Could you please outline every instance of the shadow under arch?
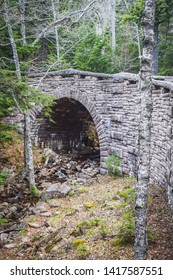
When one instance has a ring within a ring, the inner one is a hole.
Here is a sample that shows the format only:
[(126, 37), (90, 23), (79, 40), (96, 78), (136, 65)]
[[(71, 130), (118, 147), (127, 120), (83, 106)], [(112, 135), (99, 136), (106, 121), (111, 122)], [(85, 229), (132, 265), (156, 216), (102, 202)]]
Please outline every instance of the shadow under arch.
[[(68, 151), (72, 148), (79, 148), (79, 146), (85, 143), (87, 147), (89, 141), (92, 145), (97, 144), (93, 142), (99, 140), (98, 141), (100, 161), (100, 172), (105, 174), (106, 170), (104, 163), (109, 153), (109, 140), (104, 121), (94, 103), (84, 96), (81, 93), (78, 98), (70, 96), (60, 96), (56, 98), (56, 102), (52, 109), (53, 114), (52, 117), (54, 123), (49, 122), (48, 120), (44, 120), (41, 125), (38, 131), (38, 135), (39, 143), (45, 142), (45, 146), (49, 146), (55, 150), (59, 150), (63, 149)], [(87, 137), (90, 133), (92, 137)]]

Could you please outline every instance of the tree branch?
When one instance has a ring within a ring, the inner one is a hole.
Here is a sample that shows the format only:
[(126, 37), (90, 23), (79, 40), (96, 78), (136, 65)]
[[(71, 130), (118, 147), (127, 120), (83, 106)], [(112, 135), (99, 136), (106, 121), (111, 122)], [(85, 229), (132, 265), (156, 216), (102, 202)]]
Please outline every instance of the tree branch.
[(69, 14), (69, 15), (55, 21), (50, 24), (45, 28), (44, 29), (38, 36), (32, 44), (32, 46), (34, 46), (37, 44), (40, 39), (41, 38), (45, 36), (46, 32), (50, 30), (52, 28), (59, 25), (64, 22), (67, 21), (71, 20), (71, 18), (72, 16), (77, 14), (82, 13), (82, 17), (81, 14), (79, 18), (76, 22), (75, 20), (74, 23), (78, 22), (83, 16), (88, 9), (89, 11), (89, 9), (92, 5), (96, 3), (96, 1), (91, 2), (88, 6), (87, 4), (87, 7), (85, 9), (81, 10), (75, 11)]

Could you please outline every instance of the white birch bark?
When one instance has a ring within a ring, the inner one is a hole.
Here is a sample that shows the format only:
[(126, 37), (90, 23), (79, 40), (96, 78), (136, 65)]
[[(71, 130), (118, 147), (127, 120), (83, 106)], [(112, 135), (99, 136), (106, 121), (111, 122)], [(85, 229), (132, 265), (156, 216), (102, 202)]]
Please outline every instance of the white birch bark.
[(116, 13), (115, 15), (116, 0), (110, 0), (110, 23), (111, 35), (112, 51), (115, 51), (116, 43), (116, 28), (115, 19)]
[(159, 35), (158, 26), (155, 22), (154, 31), (154, 46), (153, 61), (153, 72), (152, 70), (153, 75), (157, 75), (158, 73), (158, 53), (159, 39)]
[[(32, 146), (30, 135), (30, 113), (27, 109), (24, 113), (23, 111), (20, 107), (15, 96), (13, 93), (13, 97), (17, 107), (23, 113), (24, 117), (24, 144), (25, 164), (26, 173), (28, 176), (29, 186), (35, 186), (34, 167), (33, 161)], [(19, 81), (21, 81), (21, 75), (19, 58), (18, 56), (16, 44), (14, 38), (13, 32), (9, 15), (8, 8), (8, 1), (4, 0), (3, 4), (4, 12), (4, 18), (8, 29), (9, 37), (12, 49), (14, 62), (15, 63), (16, 71), (16, 75)], [(25, 46), (26, 42), (26, 41), (24, 37), (22, 41)], [(22, 35), (24, 35), (23, 32)]]
[(15, 65), (17, 78), (20, 80), (21, 80), (21, 75), (20, 66), (17, 50), (16, 44), (14, 39), (13, 32), (10, 19), (8, 11), (8, 0), (4, 0), (3, 2), (4, 16), (4, 20), (5, 18), (6, 25), (8, 29), (9, 37), (13, 53), (13, 57)]
[(135, 23), (134, 24), (136, 32), (137, 41), (138, 45), (138, 51), (139, 57), (140, 65), (141, 67), (141, 47), (140, 42), (139, 29), (138, 25)]
[(22, 41), (23, 45), (26, 45), (26, 35), (25, 20), (25, 0), (19, 0), (19, 4), (20, 16), (20, 25), (22, 37)]
[(32, 148), (32, 144), (30, 134), (31, 129), (30, 126), (30, 110), (26, 110), (24, 113), (24, 136), (25, 160), (26, 171), (28, 176), (29, 185), (30, 187), (35, 186), (35, 181), (34, 168), (34, 164)]
[(143, 50), (141, 62), (140, 79), (141, 105), (141, 110), (139, 132), (139, 143), (138, 174), (138, 178), (136, 194), (136, 203), (135, 207), (136, 213), (135, 230), (136, 228), (135, 245), (135, 253), (134, 258), (139, 260), (147, 258), (147, 214), (148, 196), (148, 192), (150, 176), (150, 155), (151, 133), (152, 104), (152, 83), (151, 79), (152, 71), (152, 62), (154, 43), (154, 28), (155, 6), (155, 0), (144, 0), (144, 9), (142, 18), (143, 38)]
[[(55, 25), (54, 30), (55, 34), (56, 46), (57, 59), (59, 60), (60, 49), (59, 42), (58, 27), (56, 26)], [(52, 10), (54, 23), (56, 21), (58, 17), (57, 12), (57, 8), (56, 10), (54, 0), (51, 0)], [(59, 3), (59, 0), (57, 0), (56, 3), (57, 7)]]

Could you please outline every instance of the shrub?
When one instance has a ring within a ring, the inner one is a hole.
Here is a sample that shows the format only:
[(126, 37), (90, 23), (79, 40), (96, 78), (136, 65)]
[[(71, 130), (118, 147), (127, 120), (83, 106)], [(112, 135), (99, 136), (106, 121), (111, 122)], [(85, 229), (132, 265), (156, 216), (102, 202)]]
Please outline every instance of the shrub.
[(9, 173), (3, 172), (1, 173), (0, 174), (0, 184), (6, 183), (5, 182), (9, 175)]
[(0, 218), (0, 224), (7, 223), (11, 221), (11, 219), (4, 218)]
[(76, 250), (77, 252), (77, 256), (81, 259), (85, 259), (89, 254), (88, 250), (87, 249), (84, 245), (79, 245)]
[(116, 155), (110, 155), (106, 161), (105, 164), (108, 171), (109, 176), (110, 175), (119, 176), (121, 175), (120, 166), (121, 162), (120, 158)]

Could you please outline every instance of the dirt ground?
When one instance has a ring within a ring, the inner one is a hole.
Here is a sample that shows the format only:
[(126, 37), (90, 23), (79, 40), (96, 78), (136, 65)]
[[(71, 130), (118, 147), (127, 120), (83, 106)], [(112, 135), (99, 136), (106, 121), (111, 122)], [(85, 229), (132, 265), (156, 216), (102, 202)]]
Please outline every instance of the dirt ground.
[[(101, 260), (111, 260), (115, 259), (120, 260), (127, 260), (133, 259), (134, 233), (134, 192), (135, 180), (127, 177), (114, 178), (106, 176), (99, 175), (96, 182), (89, 186), (75, 186), (75, 190), (70, 193), (64, 198), (59, 198), (45, 202), (38, 202), (36, 206), (31, 206), (30, 212), (24, 219), (25, 227), (14, 235), (14, 248), (8, 249), (2, 246), (0, 249), (0, 259), (47, 259), (76, 260), (80, 259)], [(157, 260), (173, 260), (173, 226), (171, 213), (167, 203), (165, 191), (161, 187), (151, 186), (149, 195), (148, 224), (148, 259)], [(46, 215), (34, 212), (34, 209), (40, 209), (44, 207)]]

